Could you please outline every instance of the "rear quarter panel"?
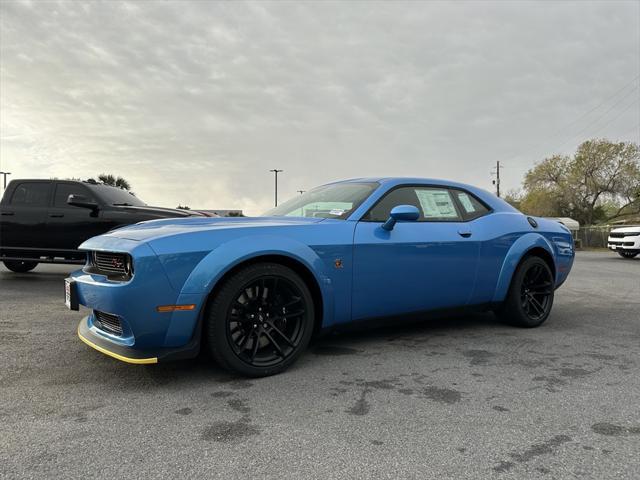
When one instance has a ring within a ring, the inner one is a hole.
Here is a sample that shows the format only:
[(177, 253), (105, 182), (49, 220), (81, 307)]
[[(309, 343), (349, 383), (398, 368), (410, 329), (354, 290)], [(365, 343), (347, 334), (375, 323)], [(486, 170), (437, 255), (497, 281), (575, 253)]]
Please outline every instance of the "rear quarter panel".
[(545, 219), (535, 218), (538, 228), (534, 227), (527, 221), (527, 217), (519, 212), (497, 212), (471, 222), (474, 237), (478, 238), (481, 244), (477, 278), (472, 303), (478, 304), (503, 301), (506, 295), (514, 272), (522, 258), (534, 248), (541, 248), (548, 252), (554, 262), (556, 274), (556, 286), (560, 285), (566, 278), (573, 262), (573, 241), (570, 233), (559, 224)]

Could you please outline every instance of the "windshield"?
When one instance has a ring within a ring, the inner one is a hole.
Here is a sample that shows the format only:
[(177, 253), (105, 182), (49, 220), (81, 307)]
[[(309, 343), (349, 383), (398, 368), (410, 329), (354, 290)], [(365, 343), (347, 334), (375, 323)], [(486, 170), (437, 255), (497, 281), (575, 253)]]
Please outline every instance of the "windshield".
[(380, 185), (376, 183), (336, 183), (315, 188), (276, 207), (266, 212), (262, 216), (286, 216), (345, 219)]
[(90, 188), (106, 203), (110, 205), (133, 206), (144, 206), (147, 205), (131, 193), (126, 190), (117, 187), (113, 187), (105, 185), (90, 185)]

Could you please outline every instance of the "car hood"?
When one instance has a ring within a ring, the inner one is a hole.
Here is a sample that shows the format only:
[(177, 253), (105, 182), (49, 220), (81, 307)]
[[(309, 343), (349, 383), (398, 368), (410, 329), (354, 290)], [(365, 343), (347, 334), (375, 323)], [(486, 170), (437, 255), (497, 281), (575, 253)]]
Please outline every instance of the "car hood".
[(321, 222), (325, 218), (279, 217), (225, 217), (221, 218), (199, 217), (190, 217), (188, 218), (179, 218), (163, 219), (146, 221), (122, 227), (111, 231), (106, 235), (119, 238), (140, 241), (149, 241), (164, 237), (197, 232), (246, 228), (255, 228), (282, 227), (300, 225), (309, 225)]
[(640, 232), (640, 226), (629, 226), (627, 227), (618, 227), (611, 230), (611, 233), (629, 233)]
[(110, 208), (133, 213), (156, 215), (158, 218), (189, 217), (195, 216), (198, 217), (204, 216), (201, 213), (188, 210), (175, 209), (151, 206), (131, 206), (115, 205)]

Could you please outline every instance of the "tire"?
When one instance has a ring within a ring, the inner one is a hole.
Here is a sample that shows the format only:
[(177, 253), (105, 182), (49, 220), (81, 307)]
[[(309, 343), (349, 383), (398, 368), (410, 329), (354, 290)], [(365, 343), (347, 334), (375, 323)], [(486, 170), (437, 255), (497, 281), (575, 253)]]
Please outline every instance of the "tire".
[(514, 273), (506, 299), (499, 313), (501, 320), (508, 324), (516, 326), (530, 328), (539, 326), (548, 318), (553, 304), (554, 294), (554, 281), (551, 269), (543, 259), (537, 256), (530, 256), (523, 260)]
[(629, 259), (635, 258), (638, 254), (638, 252), (624, 251), (622, 251), (618, 250), (617, 252), (621, 257)]
[(30, 271), (34, 269), (38, 264), (38, 262), (32, 261), (7, 260), (6, 260), (3, 262), (7, 269), (17, 273), (25, 273)]
[(210, 354), (219, 365), (228, 370), (248, 377), (262, 377), (276, 374), (283, 371), (293, 364), (308, 345), (313, 332), (314, 322), (314, 308), (312, 295), (302, 278), (292, 269), (276, 263), (260, 263), (245, 267), (227, 279), (211, 300), (207, 310), (204, 336)]

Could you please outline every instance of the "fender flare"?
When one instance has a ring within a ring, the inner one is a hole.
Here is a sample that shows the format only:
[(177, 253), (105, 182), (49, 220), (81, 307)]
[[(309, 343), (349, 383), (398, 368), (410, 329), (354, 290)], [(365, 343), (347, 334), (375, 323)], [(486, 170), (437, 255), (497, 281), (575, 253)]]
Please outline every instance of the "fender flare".
[(188, 294), (199, 294), (205, 297), (210, 294), (223, 276), (231, 270), (242, 263), (261, 256), (274, 255), (284, 256), (303, 264), (314, 277), (320, 290), (322, 300), (323, 314), (322, 325), (330, 324), (333, 317), (333, 287), (330, 277), (326, 275), (324, 264), (318, 255), (308, 246), (292, 238), (273, 235), (261, 235), (240, 238), (221, 244), (204, 257), (194, 268), (182, 287), (181, 295)]
[(537, 233), (530, 232), (524, 235), (514, 242), (505, 256), (498, 279), (493, 299), (494, 303), (502, 302), (506, 298), (513, 275), (518, 265), (524, 256), (530, 251), (535, 248), (542, 248), (552, 257), (555, 264), (556, 258), (553, 247), (545, 237)]

